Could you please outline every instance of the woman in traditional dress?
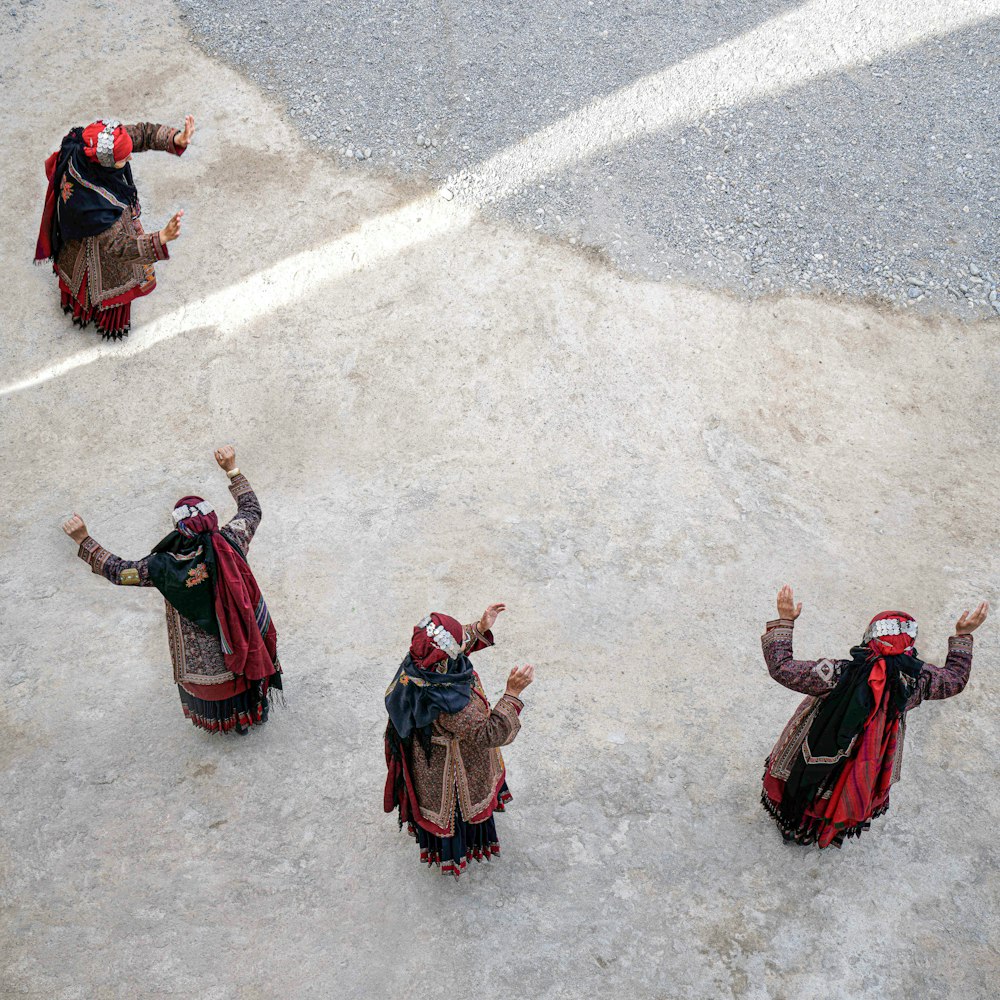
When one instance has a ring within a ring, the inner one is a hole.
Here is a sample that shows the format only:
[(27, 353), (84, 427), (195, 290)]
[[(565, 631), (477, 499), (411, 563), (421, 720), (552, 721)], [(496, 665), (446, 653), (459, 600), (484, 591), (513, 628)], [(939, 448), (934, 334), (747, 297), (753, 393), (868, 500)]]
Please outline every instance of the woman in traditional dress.
[(173, 508), (174, 529), (145, 557), (135, 562), (115, 556), (90, 536), (82, 519), (76, 513), (62, 528), (79, 546), (78, 555), (97, 573), (116, 585), (154, 587), (164, 596), (174, 680), (177, 684), (184, 715), (197, 726), (214, 733), (245, 732), (267, 720), (269, 691), (282, 689), (281, 669), (276, 650), (277, 634), (245, 554), (261, 520), (261, 508), (251, 486), (235, 464), (235, 450), (230, 445), (216, 450), (215, 459), (230, 479), (230, 492), (238, 504), (236, 516), (220, 529), (216, 513), (208, 502), (197, 496), (184, 496)]
[(419, 843), (420, 861), (459, 878), (469, 859), (488, 860), (501, 853), (493, 813), (502, 811), (511, 797), (507, 787), (504, 761), (499, 748), (512, 743), (520, 728), (521, 694), (535, 677), (532, 665), (511, 670), (505, 693), (492, 709), (467, 654), (493, 645), (492, 626), (505, 604), (492, 604), (475, 624), (463, 626), (454, 618), (433, 612), (414, 628), (409, 652), (386, 691), (385, 701), (389, 719), (384, 740), (388, 773), (384, 797), (384, 811), (398, 810), (398, 820)]
[(761, 802), (775, 819), (786, 841), (840, 847), (846, 837), (859, 836), (874, 818), (888, 811), (890, 790), (899, 777), (907, 713), (926, 699), (946, 699), (962, 692), (970, 676), (973, 645), (972, 632), (985, 620), (989, 606), (984, 602), (958, 620), (943, 668), (919, 660), (915, 646), (918, 624), (906, 612), (888, 611), (875, 615), (849, 659), (795, 660), (792, 651), (793, 625), (803, 606), (794, 602), (792, 590), (786, 584), (777, 595), (779, 619), (767, 623), (761, 644), (770, 675), (784, 686), (808, 696), (799, 706), (767, 759)]
[(105, 339), (121, 339), (129, 333), (131, 302), (155, 288), (154, 263), (168, 258), (167, 244), (180, 236), (182, 211), (177, 211), (161, 231), (146, 236), (140, 221), (140, 205), (130, 163), (133, 153), (159, 149), (181, 156), (189, 145), (195, 129), (193, 117), (187, 116), (183, 130), (150, 123), (126, 125), (110, 119), (71, 129), (45, 164), (48, 185), (35, 256), (36, 263), (51, 261), (58, 280), (63, 310), (83, 329), (92, 321)]

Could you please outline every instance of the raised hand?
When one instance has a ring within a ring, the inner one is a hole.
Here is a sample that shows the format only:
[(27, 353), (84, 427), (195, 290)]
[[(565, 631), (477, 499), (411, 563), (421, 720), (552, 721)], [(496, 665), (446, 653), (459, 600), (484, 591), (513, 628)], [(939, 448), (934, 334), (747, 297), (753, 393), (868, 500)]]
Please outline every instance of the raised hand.
[(74, 513), (74, 515), (62, 525), (62, 529), (72, 540), (78, 544), (82, 543), (88, 536), (88, 531), (84, 522), (80, 516)]
[(215, 450), (214, 457), (221, 468), (227, 473), (235, 467), (235, 451), (234, 447), (230, 445), (226, 445)]
[(524, 665), (526, 666), (513, 668), (508, 678), (506, 689), (506, 693), (518, 697), (528, 685), (530, 685), (534, 679), (534, 667), (530, 665)]
[(505, 603), (496, 603), (490, 605), (483, 613), (479, 622), (479, 629), (483, 632), (490, 630), (495, 622), (499, 614), (507, 609)]
[(779, 591), (777, 597), (777, 607), (779, 618), (791, 620), (795, 620), (800, 615), (802, 608), (802, 603), (795, 604), (792, 588), (786, 584)]
[(181, 148), (187, 148), (195, 131), (195, 124), (193, 116), (187, 115), (185, 119), (183, 131), (174, 136), (174, 145)]
[(983, 601), (978, 606), (971, 614), (967, 611), (964, 611), (956, 624), (956, 634), (968, 634), (972, 632), (982, 624), (986, 619), (988, 614), (989, 608), (988, 602)]
[(167, 224), (159, 233), (161, 242), (166, 243), (175, 240), (179, 237), (181, 230), (181, 219), (184, 214), (183, 209), (176, 212), (171, 218)]

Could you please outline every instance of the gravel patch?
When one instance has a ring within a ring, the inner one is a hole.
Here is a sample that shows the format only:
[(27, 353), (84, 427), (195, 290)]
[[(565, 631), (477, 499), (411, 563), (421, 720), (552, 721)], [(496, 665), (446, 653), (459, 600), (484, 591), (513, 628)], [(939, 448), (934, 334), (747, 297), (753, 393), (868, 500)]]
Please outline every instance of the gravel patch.
[[(748, 295), (795, 291), (874, 299), (921, 312), (943, 312), (975, 319), (1000, 315), (1000, 211), (995, 109), (1000, 101), (996, 20), (964, 30), (752, 105), (719, 111), (678, 130), (656, 134), (552, 176), (488, 208), (491, 213), (575, 244), (596, 248), (626, 272), (654, 279), (676, 279)], [(476, 164), (599, 97), (736, 36), (799, 5), (779, 2), (720, 4), (691, 13), (688, 4), (637, 9), (635, 4), (556, 3), (441, 6), (420, 0), (404, 13), (357, 3), (255, 0), (178, 0), (185, 22), (204, 49), (231, 62), (276, 96), (306, 138), (358, 170), (389, 170), (407, 178), (448, 185), (450, 198)]]

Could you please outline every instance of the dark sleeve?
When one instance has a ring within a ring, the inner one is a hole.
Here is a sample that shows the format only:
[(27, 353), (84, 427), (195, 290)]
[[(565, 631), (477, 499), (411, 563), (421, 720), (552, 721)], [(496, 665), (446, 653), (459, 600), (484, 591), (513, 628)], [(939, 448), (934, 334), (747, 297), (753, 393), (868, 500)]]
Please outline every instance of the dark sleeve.
[(127, 560), (117, 556), (102, 547), (89, 534), (81, 544), (78, 551), (79, 557), (89, 564), (95, 574), (100, 574), (115, 585), (148, 587), (154, 585), (149, 578), (148, 565), (149, 557), (136, 561)]
[(125, 210), (119, 220), (108, 229), (96, 237), (101, 252), (117, 259), (145, 264), (152, 264), (169, 258), (167, 247), (160, 239), (159, 231), (151, 233), (137, 233), (128, 210)]
[(463, 627), (464, 631), (463, 640), (463, 650), (467, 655), (476, 651), (493, 646), (495, 643), (493, 635), (491, 630), (482, 631), (479, 627), (479, 623), (477, 622), (472, 624), (468, 624)]
[(262, 512), (257, 497), (245, 476), (239, 474), (230, 481), (229, 489), (237, 504), (237, 514), (222, 529), (230, 541), (238, 546), (243, 553), (247, 551), (261, 520)]
[(792, 644), (793, 621), (785, 619), (768, 622), (761, 641), (764, 658), (772, 678), (789, 689), (808, 695), (818, 696), (826, 694), (836, 686), (846, 661), (824, 659), (817, 661), (796, 660), (793, 655)]
[(183, 154), (186, 147), (179, 147), (174, 144), (174, 138), (181, 130), (173, 127), (147, 122), (142, 122), (131, 125), (126, 125), (126, 130), (132, 139), (134, 152), (157, 151), (165, 151), (179, 156)]
[(441, 728), (458, 739), (471, 742), (484, 747), (499, 747), (508, 745), (513, 741), (520, 729), (519, 714), (524, 705), (519, 699), (506, 693), (496, 704), (489, 715), (485, 715), (471, 702), (461, 711), (450, 715), (442, 714), (438, 716), (438, 722)]
[(965, 688), (971, 672), (973, 645), (973, 636), (969, 634), (950, 636), (946, 661), (943, 667), (928, 663), (924, 663), (914, 691), (907, 703), (907, 710), (914, 708), (925, 700), (942, 700), (958, 694)]

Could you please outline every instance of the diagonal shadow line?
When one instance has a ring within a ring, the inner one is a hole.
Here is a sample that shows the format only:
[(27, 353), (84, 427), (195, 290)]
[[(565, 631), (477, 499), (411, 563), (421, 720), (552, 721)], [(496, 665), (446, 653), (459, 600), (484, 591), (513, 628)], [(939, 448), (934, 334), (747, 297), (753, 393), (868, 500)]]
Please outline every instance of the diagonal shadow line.
[(436, 237), (468, 227), (482, 207), (513, 195), (527, 184), (653, 132), (694, 120), (714, 109), (738, 105), (781, 92), (835, 72), (870, 63), (926, 39), (941, 36), (1000, 14), (1000, 0), (900, 0), (869, 5), (855, 0), (813, 0), (803, 6), (769, 20), (743, 34), (597, 100), (484, 161), (456, 184), (452, 178), (438, 191), (368, 221), (350, 233), (316, 249), (295, 254), (259, 272), (152, 321), (123, 346), (101, 343), (0, 388), (0, 397), (27, 390), (105, 357), (134, 356), (161, 342), (200, 327), (215, 326), (222, 335), (233, 332), (250, 320), (296, 301), (321, 284), (337, 280)]

